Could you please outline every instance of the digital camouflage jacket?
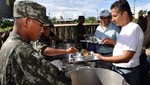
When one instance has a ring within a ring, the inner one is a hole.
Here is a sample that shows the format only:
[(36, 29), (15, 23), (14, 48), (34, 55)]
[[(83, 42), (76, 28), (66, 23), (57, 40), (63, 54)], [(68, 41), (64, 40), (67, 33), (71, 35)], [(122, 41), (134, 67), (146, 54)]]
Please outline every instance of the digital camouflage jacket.
[(62, 72), (58, 70), (58, 68), (53, 65), (49, 62), (44, 59), (42, 59), (42, 57), (34, 55), (37, 53), (29, 44), (29, 42), (25, 42), (18, 34), (11, 32), (10, 35), (3, 45), (0, 52), (0, 75), (1, 85), (71, 85), (71, 80)]

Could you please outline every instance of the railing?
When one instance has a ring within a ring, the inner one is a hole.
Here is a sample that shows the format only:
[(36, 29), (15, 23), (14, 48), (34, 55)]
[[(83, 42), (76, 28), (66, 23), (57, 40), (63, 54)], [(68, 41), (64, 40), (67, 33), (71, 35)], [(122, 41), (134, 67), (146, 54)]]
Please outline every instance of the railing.
[[(53, 25), (56, 26), (51, 30), (61, 38), (59, 39), (75, 39), (75, 35), (77, 34), (74, 34), (74, 30), (77, 24), (57, 24)], [(93, 35), (97, 26), (99, 25), (97, 24), (84, 24), (84, 25), (86, 29), (86, 34), (91, 35)]]

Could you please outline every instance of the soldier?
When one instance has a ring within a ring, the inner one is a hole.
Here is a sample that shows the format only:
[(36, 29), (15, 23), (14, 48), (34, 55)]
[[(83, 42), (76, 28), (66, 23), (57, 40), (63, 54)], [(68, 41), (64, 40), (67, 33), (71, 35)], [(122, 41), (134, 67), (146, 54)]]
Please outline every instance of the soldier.
[[(31, 42), (31, 44), (32, 44), (34, 49), (35, 49), (40, 53), (38, 55), (42, 54), (43, 55), (46, 57), (43, 57), (51, 61), (53, 60), (53, 57), (51, 56), (55, 56), (64, 54), (68, 54), (77, 52), (77, 49), (75, 47), (71, 47), (66, 49), (58, 49), (54, 47), (53, 48), (51, 43), (50, 42), (52, 39), (49, 37), (51, 29), (51, 25), (53, 25), (51, 22), (50, 20), (49, 23), (43, 25), (44, 32), (42, 34), (40, 38), (40, 39), (35, 42)], [(55, 34), (54, 36), (56, 36)]]
[(50, 20), (49, 23), (44, 24), (43, 27), (44, 31), (41, 36), (39, 40), (39, 42), (41, 42), (47, 45), (47, 46), (54, 47), (56, 47), (51, 45), (55, 45), (55, 43), (61, 41), (61, 40), (58, 35), (57, 36), (54, 32), (53, 33), (51, 29), (55, 27), (54, 26), (52, 22)]
[[(69, 47), (65, 49), (62, 49), (56, 48), (52, 45), (55, 45), (50, 43), (50, 40), (51, 42), (52, 38), (50, 38), (50, 33), (52, 33), (51, 28), (54, 26), (51, 22), (50, 20), (49, 23), (43, 25), (44, 32), (42, 34), (40, 38), (41, 39), (39, 39), (35, 42), (31, 42), (31, 44), (36, 51), (38, 51), (37, 57), (38, 55), (43, 56), (43, 58), (49, 61), (55, 65), (60, 69), (58, 70), (62, 70), (62, 66), (63, 64), (61, 60), (64, 59), (64, 56), (61, 55), (75, 53), (77, 52), (77, 49), (74, 47)], [(56, 35), (54, 35), (54, 32), (51, 36), (51, 37), (55, 37), (56, 42), (57, 41), (56, 37), (58, 36)]]
[(85, 39), (84, 35), (86, 34), (86, 30), (83, 24), (85, 21), (85, 17), (83, 16), (79, 16), (78, 18), (78, 22), (79, 22), (76, 27), (75, 30), (75, 34), (76, 38), (75, 36), (77, 42), (80, 43), (81, 43), (82, 48), (85, 49), (86, 49), (86, 44), (81, 42), (80, 41), (80, 40), (84, 40)]
[(14, 4), (14, 10), (13, 14), (14, 18), (14, 23), (13, 30), (10, 34), (8, 38), (4, 43), (1, 49), (0, 54), (0, 75), (1, 85), (71, 85), (71, 81), (64, 73), (59, 71), (58, 68), (53, 65), (45, 60), (46, 59), (39, 58), (42, 56), (36, 56), (37, 52), (29, 45), (30, 41), (36, 41), (41, 35), (42, 32), (43, 34), (43, 23), (47, 23), (48, 19), (46, 15), (46, 8), (43, 6), (35, 2), (27, 0), (23, 0), (21, 1), (15, 1)]

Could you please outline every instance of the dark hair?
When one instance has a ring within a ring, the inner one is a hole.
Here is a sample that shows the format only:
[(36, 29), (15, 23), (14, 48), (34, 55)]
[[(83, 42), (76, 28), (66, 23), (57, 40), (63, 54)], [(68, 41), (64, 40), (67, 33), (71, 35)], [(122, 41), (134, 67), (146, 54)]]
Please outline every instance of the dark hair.
[(126, 11), (128, 13), (131, 20), (133, 19), (132, 13), (128, 2), (126, 1), (128, 0), (118, 0), (111, 5), (111, 9), (116, 8), (118, 8), (118, 12), (119, 11), (122, 13)]

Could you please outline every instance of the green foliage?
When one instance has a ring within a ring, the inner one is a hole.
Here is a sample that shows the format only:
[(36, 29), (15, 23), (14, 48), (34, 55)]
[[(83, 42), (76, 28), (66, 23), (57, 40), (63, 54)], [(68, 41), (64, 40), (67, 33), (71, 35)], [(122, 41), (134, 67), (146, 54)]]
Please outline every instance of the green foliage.
[(7, 20), (3, 20), (2, 22), (1, 20), (0, 27), (2, 28), (6, 28), (12, 26), (13, 24), (11, 21)]
[(12, 21), (8, 19), (2, 19), (4, 18), (0, 19), (0, 32), (2, 32), (12, 29), (13, 25), (13, 22)]
[(50, 19), (54, 25), (56, 22), (56, 17), (54, 17)]
[(5, 28), (0, 28), (0, 33), (6, 31), (7, 31), (13, 28), (14, 27), (7, 27)]
[(92, 23), (96, 22), (96, 18), (94, 17), (88, 17), (86, 20), (87, 23)]
[(74, 19), (74, 23), (78, 23), (78, 19)]

